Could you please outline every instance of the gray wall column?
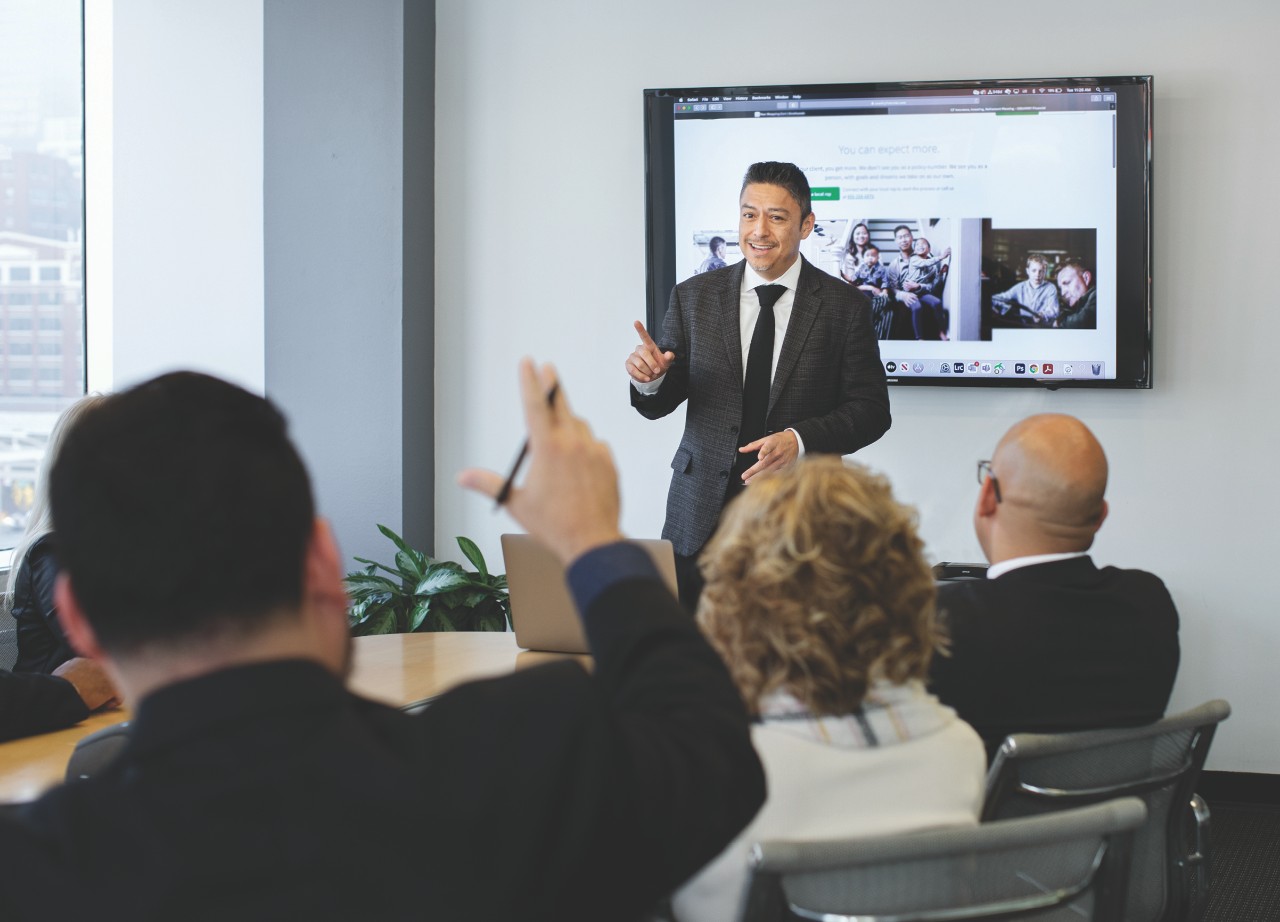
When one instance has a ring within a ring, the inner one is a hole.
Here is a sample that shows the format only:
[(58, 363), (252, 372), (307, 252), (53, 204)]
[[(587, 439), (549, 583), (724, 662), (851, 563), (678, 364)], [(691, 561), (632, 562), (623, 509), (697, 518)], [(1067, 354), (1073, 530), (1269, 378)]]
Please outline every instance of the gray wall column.
[(430, 552), (433, 535), (433, 286), (434, 2), (383, 0), (354, 4), (340, 0), (267, 0), (264, 6), (264, 206), (266, 392), (289, 417), (292, 431), (312, 473), (320, 511), (333, 522), (348, 568), (353, 554), (387, 560), (391, 546), (375, 529), (382, 522)]

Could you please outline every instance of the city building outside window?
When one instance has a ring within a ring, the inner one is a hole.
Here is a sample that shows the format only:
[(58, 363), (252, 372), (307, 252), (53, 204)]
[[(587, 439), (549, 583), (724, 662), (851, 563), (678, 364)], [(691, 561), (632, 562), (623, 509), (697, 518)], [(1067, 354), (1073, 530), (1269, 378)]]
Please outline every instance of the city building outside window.
[[(0, 320), (0, 506), (0, 559), (21, 535), (32, 500), (36, 470), (56, 416), (85, 391), (83, 201), (82, 9), (80, 0), (1, 0), (0, 5)], [(32, 329), (39, 331), (39, 345), (34, 350)], [(39, 320), (33, 318), (33, 306), (38, 306)]]

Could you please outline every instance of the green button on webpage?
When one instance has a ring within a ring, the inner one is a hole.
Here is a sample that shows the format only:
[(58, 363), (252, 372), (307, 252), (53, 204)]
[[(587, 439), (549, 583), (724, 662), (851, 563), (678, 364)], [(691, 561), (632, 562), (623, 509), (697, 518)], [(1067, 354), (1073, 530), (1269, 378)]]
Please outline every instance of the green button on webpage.
[(838, 201), (840, 198), (840, 187), (811, 187), (811, 200), (824, 201)]

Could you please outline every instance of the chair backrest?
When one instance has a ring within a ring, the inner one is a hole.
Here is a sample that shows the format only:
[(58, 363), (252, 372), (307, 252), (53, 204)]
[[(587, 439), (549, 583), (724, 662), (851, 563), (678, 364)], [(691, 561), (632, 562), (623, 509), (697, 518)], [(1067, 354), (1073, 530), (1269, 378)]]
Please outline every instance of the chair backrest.
[(128, 720), (99, 730), (79, 740), (69, 760), (64, 781), (71, 782), (89, 778), (99, 773), (118, 757), (128, 743), (131, 725)]
[(0, 669), (11, 671), (17, 658), (17, 626), (9, 605), (0, 603)]
[(966, 827), (857, 839), (815, 842), (772, 841), (755, 844), (751, 857), (751, 880), (743, 922), (774, 922), (797, 919), (858, 922), (938, 922), (942, 920), (1035, 919), (1044, 922), (1119, 922), (1128, 880), (1132, 831), (1143, 823), (1147, 812), (1138, 798), (1126, 798), (1103, 804), (1049, 815)]
[(1139, 796), (1148, 808), (1148, 822), (1135, 834), (1132, 882), (1125, 917), (1130, 922), (1145, 922), (1191, 918), (1194, 905), (1207, 886), (1206, 848), (1197, 843), (1191, 801), (1217, 725), (1231, 713), (1227, 701), (1215, 700), (1191, 710), (1142, 727), (1061, 734), (1017, 734), (1004, 740), (989, 771), (983, 821), (1041, 814), (1124, 796)]

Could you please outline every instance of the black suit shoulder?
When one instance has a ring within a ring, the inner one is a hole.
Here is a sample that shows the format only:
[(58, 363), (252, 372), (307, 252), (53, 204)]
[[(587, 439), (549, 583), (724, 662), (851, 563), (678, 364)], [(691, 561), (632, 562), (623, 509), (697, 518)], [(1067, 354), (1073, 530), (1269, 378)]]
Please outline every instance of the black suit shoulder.
[(1145, 571), (1095, 567), (1088, 557), (1017, 569), (994, 580), (957, 582), (939, 587), (938, 610), (950, 636), (950, 656), (935, 657), (930, 683), (941, 700), (955, 708), (992, 745), (1011, 732), (1051, 732), (1146, 723), (1163, 715), (1179, 664), (1178, 617), (1171, 595), (1159, 578)]

